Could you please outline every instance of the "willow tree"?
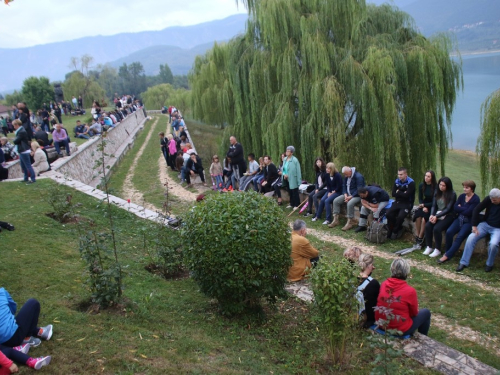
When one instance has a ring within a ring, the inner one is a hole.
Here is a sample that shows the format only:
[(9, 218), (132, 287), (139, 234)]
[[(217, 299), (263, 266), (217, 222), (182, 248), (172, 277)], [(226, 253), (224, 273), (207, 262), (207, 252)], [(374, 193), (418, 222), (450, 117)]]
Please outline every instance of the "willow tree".
[(481, 131), (477, 142), (476, 151), (479, 156), (481, 180), (483, 189), (482, 193), (485, 197), (487, 190), (487, 186), (495, 187), (499, 187), (500, 179), (500, 90), (497, 90), (487, 97), (481, 107)]
[(314, 159), (318, 156), (344, 164), (357, 166), (367, 179), (387, 186), (391, 184), (399, 166), (408, 166), (412, 175), (417, 176), (440, 161), (442, 173), (450, 136), (450, 121), (458, 90), (462, 83), (461, 63), (449, 58), (454, 46), (444, 34), (430, 40), (419, 34), (410, 16), (389, 5), (378, 6), (366, 5), (364, 0), (325, 1), (321, 0), (245, 0), (249, 15), (246, 33), (223, 45), (217, 45), (203, 57), (197, 59), (189, 77), (193, 92), (194, 116), (205, 121), (230, 124), (229, 132), (237, 136), (248, 153), (270, 154), (275, 158), (290, 144), (294, 145), (307, 176), (311, 177)]

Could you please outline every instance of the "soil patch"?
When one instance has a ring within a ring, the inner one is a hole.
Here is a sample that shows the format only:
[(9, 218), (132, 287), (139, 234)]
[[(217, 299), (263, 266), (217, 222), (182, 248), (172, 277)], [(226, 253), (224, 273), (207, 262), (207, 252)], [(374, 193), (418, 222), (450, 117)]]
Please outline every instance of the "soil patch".
[(188, 270), (184, 270), (180, 272), (173, 274), (165, 274), (163, 270), (157, 265), (153, 263), (150, 263), (144, 267), (146, 271), (150, 272), (151, 273), (162, 277), (168, 280), (179, 280), (189, 278), (189, 272)]

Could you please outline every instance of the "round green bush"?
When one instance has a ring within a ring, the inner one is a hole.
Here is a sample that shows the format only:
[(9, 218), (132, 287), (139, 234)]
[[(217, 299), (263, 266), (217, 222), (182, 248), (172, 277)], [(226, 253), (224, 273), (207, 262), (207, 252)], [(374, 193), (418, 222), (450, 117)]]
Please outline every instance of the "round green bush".
[(222, 313), (229, 315), (241, 313), (248, 309), (252, 310), (260, 308), (261, 299), (265, 298), (272, 303), (279, 297), (285, 295), (284, 286), (291, 261), (291, 244), (290, 231), (283, 213), (275, 201), (254, 192), (240, 193), (233, 193), (212, 195), (196, 205), (185, 217), (182, 232), (184, 247), (185, 263), (203, 293), (217, 300)]

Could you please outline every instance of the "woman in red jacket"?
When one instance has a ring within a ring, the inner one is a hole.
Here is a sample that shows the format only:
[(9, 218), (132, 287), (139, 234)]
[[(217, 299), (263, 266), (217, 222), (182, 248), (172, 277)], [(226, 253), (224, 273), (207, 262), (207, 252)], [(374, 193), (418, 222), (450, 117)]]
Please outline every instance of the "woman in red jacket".
[[(416, 290), (407, 284), (406, 280), (410, 272), (410, 267), (408, 262), (404, 259), (398, 258), (391, 265), (391, 277), (382, 283), (377, 301), (377, 307), (383, 307), (393, 310), (389, 313), (395, 317), (390, 320), (387, 328), (400, 331), (404, 335), (412, 335), (416, 331), (427, 336), (430, 326), (431, 314), (428, 309), (419, 309)], [(380, 327), (379, 319), (386, 320), (386, 314), (376, 308), (375, 316), (376, 322)]]

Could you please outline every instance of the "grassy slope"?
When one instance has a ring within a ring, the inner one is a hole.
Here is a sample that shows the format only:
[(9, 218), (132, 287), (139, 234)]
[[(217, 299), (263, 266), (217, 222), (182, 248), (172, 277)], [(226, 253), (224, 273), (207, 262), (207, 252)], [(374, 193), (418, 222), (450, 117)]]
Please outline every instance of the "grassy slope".
[[(6, 287), (20, 305), (30, 297), (37, 297), (42, 303), (41, 324), (53, 323), (55, 327), (53, 339), (32, 350), (33, 355), (52, 354), (53, 360), (46, 372), (53, 374), (84, 373), (131, 374), (139, 373), (158, 374), (304, 374), (327, 373), (365, 374), (369, 372), (369, 362), (373, 356), (367, 346), (359, 347), (360, 340), (364, 333), (355, 333), (350, 350), (357, 356), (352, 366), (342, 371), (331, 368), (325, 361), (325, 346), (306, 305), (290, 300), (280, 302), (276, 309), (267, 309), (268, 322), (260, 323), (250, 318), (228, 319), (219, 316), (212, 302), (199, 293), (198, 287), (190, 279), (166, 281), (145, 271), (140, 229), (143, 222), (125, 211), (116, 209), (119, 249), (121, 261), (128, 266), (124, 294), (128, 302), (117, 309), (90, 315), (80, 308), (89, 295), (82, 285), (84, 264), (79, 260), (76, 224), (62, 225), (44, 215), (51, 210), (42, 198), (54, 182), (41, 179), (35, 186), (13, 183), (0, 183), (0, 194), (11, 198), (2, 202), (2, 218), (16, 225), (16, 231), (0, 233), (3, 252), (0, 272), (3, 276), (2, 286)], [(95, 220), (98, 226), (105, 228), (109, 225), (97, 200), (73, 191), (74, 201), (83, 204), (79, 209), (82, 216)], [(412, 374), (430, 374), (430, 370), (422, 369), (409, 359), (402, 359), (401, 366), (413, 369)], [(21, 373), (29, 373), (29, 369), (21, 368)]]

